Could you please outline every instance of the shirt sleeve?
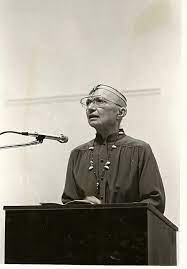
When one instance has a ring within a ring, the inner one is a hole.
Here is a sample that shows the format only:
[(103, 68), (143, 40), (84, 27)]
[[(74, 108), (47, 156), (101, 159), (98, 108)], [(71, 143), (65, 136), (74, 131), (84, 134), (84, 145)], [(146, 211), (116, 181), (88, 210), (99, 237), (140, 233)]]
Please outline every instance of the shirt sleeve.
[(76, 151), (72, 151), (69, 159), (67, 168), (65, 185), (64, 190), (62, 196), (62, 202), (65, 203), (69, 202), (70, 201), (80, 199), (84, 199), (84, 192), (77, 186), (76, 181), (75, 179), (73, 170), (75, 161), (76, 161), (77, 156), (77, 152)]
[(141, 153), (140, 157), (139, 168), (140, 177), (139, 186), (140, 202), (144, 202), (149, 203), (153, 205), (159, 210), (163, 213), (164, 213), (165, 205), (165, 193), (164, 188), (158, 166), (155, 158), (151, 148), (148, 144), (146, 144), (144, 149)]

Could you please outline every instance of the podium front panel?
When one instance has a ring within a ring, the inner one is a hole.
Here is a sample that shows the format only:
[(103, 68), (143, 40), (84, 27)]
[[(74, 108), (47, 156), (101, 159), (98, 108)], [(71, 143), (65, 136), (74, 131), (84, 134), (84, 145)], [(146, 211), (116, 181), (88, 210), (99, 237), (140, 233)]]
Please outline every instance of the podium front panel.
[(40, 208), (24, 209), (15, 208), (12, 210), (6, 210), (5, 252), (5, 263), (20, 264), (62, 264), (95, 265), (143, 265), (148, 264), (148, 245), (148, 228), (147, 207), (95, 207), (90, 207), (66, 208), (44, 209)]

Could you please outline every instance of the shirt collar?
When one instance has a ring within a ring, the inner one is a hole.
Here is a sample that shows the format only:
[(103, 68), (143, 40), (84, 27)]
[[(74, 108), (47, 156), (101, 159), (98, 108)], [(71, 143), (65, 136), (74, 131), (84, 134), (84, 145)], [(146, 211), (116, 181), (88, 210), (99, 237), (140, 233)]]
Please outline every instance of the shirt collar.
[[(125, 136), (125, 132), (124, 132), (123, 128), (120, 128), (118, 132), (116, 133), (114, 133), (108, 136), (106, 140), (106, 142), (113, 142), (120, 139)], [(102, 144), (104, 141), (104, 140), (100, 134), (98, 133), (96, 133), (96, 136), (95, 141), (98, 143)]]

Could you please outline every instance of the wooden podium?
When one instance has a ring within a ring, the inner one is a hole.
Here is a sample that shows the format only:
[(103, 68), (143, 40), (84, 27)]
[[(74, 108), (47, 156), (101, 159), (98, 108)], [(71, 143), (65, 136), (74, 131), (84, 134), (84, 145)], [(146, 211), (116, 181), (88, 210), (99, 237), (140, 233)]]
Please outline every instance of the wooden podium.
[(59, 264), (94, 265), (176, 265), (176, 235), (177, 227), (152, 206), (144, 203), (133, 203), (129, 204), (112, 204), (100, 205), (78, 204), (71, 204), (68, 206), (39, 206), (5, 206), (4, 209), (6, 214), (5, 225), (5, 263), (10, 264)]

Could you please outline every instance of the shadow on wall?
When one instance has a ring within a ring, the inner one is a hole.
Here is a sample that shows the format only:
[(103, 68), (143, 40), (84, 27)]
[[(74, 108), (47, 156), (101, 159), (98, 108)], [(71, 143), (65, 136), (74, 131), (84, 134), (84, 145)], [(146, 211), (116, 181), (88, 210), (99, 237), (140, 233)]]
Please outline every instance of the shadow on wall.
[(171, 6), (171, 2), (167, 0), (162, 0), (158, 1), (155, 1), (150, 5), (138, 16), (134, 26), (134, 35), (140, 35), (149, 32), (153, 31), (161, 27), (163, 27), (164, 24), (168, 24), (170, 22), (171, 16), (171, 10), (172, 12)]

